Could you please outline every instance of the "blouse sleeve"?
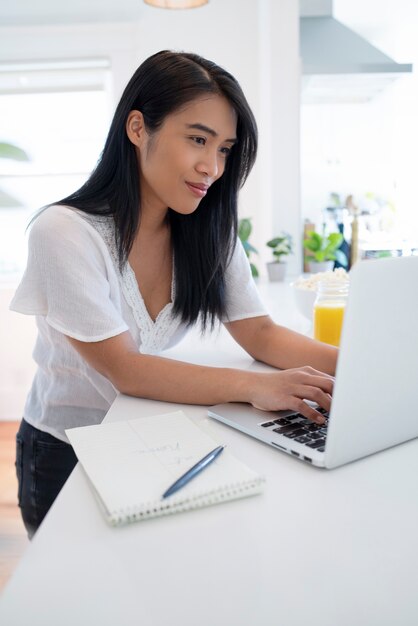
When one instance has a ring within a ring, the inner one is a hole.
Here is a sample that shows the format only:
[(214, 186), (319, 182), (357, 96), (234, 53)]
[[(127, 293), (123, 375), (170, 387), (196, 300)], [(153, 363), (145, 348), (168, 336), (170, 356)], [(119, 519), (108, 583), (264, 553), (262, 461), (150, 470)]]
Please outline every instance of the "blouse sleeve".
[(241, 241), (237, 239), (233, 255), (226, 272), (226, 315), (222, 318), (221, 322), (230, 322), (253, 317), (269, 315), (261, 299), (251, 273), (251, 268), (243, 247)]
[(90, 342), (103, 340), (129, 330), (121, 314), (119, 285), (115, 269), (103, 240), (92, 225), (70, 208), (54, 206), (45, 210), (34, 222), (29, 235), (27, 268), (10, 306), (11, 310), (30, 315), (44, 316), (48, 324), (60, 332), (79, 340)]

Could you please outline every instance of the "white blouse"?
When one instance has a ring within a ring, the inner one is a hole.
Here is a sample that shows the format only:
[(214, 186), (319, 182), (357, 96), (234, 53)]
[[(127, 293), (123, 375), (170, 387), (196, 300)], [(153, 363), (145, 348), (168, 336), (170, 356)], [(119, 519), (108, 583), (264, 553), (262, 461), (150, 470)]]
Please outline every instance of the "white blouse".
[[(30, 424), (66, 442), (65, 428), (100, 423), (117, 395), (117, 391), (111, 382), (87, 364), (65, 337), (67, 335), (81, 341), (97, 342), (129, 330), (139, 350), (142, 354), (156, 354), (177, 344), (187, 331), (187, 326), (172, 314), (175, 289), (175, 278), (173, 269), (171, 300), (153, 321), (149, 315), (138, 287), (135, 275), (128, 262), (120, 273), (115, 238), (114, 223), (111, 217), (93, 216), (66, 206), (51, 206), (43, 211), (33, 224), (30, 231), (27, 268), (10, 306), (11, 310), (36, 316), (38, 335), (33, 354), (38, 367), (24, 410), (24, 418)], [(227, 315), (221, 321), (233, 321), (267, 314), (258, 294), (243, 247), (238, 240), (232, 259), (226, 271), (226, 289)]]

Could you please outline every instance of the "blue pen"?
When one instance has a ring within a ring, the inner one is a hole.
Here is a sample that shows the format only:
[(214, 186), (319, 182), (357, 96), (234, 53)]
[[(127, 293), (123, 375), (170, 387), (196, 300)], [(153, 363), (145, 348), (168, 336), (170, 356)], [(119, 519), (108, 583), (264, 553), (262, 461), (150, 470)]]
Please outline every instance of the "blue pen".
[(223, 451), (225, 446), (219, 446), (213, 450), (203, 458), (199, 461), (192, 467), (183, 475), (178, 479), (166, 490), (162, 496), (163, 499), (171, 495), (180, 489), (184, 486), (197, 475), (205, 468), (217, 458), (219, 454)]

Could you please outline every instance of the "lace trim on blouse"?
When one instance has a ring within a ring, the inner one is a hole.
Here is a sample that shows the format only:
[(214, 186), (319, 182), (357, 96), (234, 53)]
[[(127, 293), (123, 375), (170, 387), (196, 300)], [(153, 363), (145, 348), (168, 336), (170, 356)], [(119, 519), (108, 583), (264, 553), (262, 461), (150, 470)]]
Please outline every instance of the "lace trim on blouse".
[(180, 319), (173, 316), (172, 312), (175, 294), (175, 281), (174, 262), (173, 264), (171, 288), (171, 302), (167, 303), (159, 313), (154, 323), (149, 314), (139, 288), (134, 271), (128, 261), (121, 272), (119, 268), (119, 261), (115, 237), (115, 227), (112, 217), (92, 216), (84, 213), (82, 216), (95, 228), (106, 244), (121, 282), (123, 294), (132, 311), (136, 323), (140, 332), (141, 344), (139, 348), (141, 353), (148, 354), (158, 353), (166, 347), (169, 341), (181, 323)]

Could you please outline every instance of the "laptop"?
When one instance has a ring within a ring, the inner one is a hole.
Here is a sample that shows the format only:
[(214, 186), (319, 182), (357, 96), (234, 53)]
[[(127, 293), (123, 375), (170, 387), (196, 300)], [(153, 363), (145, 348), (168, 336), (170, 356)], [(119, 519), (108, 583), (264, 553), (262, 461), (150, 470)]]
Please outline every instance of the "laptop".
[(331, 410), (329, 415), (323, 410), (327, 422), (321, 427), (292, 411), (267, 412), (255, 409), (250, 404), (236, 403), (221, 404), (208, 408), (209, 416), (223, 423), (310, 464), (320, 467), (331, 469), (364, 457), (414, 438), (418, 435), (418, 256), (359, 261), (350, 272), (350, 288), (343, 324)]

